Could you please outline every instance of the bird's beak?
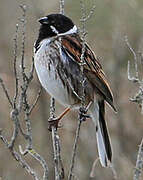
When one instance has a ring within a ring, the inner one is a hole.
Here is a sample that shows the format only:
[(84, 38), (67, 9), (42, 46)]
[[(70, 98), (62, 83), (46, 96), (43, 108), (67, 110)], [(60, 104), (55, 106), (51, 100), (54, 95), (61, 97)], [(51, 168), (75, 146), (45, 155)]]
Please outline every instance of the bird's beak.
[(48, 17), (43, 17), (39, 19), (38, 18), (38, 22), (42, 24), (48, 24)]

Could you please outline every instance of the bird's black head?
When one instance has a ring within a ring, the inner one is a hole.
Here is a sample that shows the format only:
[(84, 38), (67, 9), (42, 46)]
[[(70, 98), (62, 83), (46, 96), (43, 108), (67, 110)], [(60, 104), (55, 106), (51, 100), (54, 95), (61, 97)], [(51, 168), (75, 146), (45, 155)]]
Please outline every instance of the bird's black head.
[(42, 39), (40, 40), (47, 38), (55, 36), (59, 34), (63, 35), (66, 34), (76, 33), (77, 32), (77, 28), (74, 24), (71, 19), (61, 14), (51, 14), (49, 15), (39, 19), (40, 24), (41, 24), (39, 32), (39, 39)]

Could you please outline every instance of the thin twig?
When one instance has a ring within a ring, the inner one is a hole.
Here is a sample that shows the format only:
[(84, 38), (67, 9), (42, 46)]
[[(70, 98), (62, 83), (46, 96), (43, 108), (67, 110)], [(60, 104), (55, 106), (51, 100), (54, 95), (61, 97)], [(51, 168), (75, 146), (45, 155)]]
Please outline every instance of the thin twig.
[(64, 0), (60, 0), (60, 13), (64, 15)]
[(143, 168), (143, 140), (142, 138), (141, 144), (139, 146), (139, 151), (138, 152), (136, 164), (134, 174), (134, 178), (132, 179), (136, 180), (140, 180), (141, 179), (141, 175)]
[(85, 15), (80, 19), (81, 23), (82, 21), (85, 22), (91, 18), (91, 17), (94, 13), (96, 7), (95, 2), (95, 0), (91, 10), (90, 11), (88, 15), (86, 15), (85, 11), (85, 7), (83, 1), (84, 0), (81, 0), (81, 10), (83, 11), (82, 14), (83, 15)]
[(12, 119), (14, 124), (13, 125), (13, 134), (10, 141), (9, 146), (9, 148), (13, 149), (14, 145), (16, 141), (16, 139), (18, 135), (19, 129), (18, 131), (19, 125), (18, 113), (17, 109), (13, 109), (11, 112), (11, 119)]
[[(130, 76), (129, 67), (128, 68), (128, 79), (135, 82), (135, 81), (138, 82), (139, 78), (138, 69), (137, 56), (134, 50), (128, 40), (127, 36), (125, 36), (125, 41), (129, 49), (132, 53), (134, 57), (134, 61), (135, 71), (135, 77), (132, 77)], [(130, 65), (128, 62), (128, 66)]]
[[(57, 126), (56, 128), (53, 124), (51, 128), (52, 132), (52, 136), (53, 148), (54, 155), (55, 171), (55, 180), (60, 180), (64, 179), (64, 169), (60, 153), (61, 153), (60, 145), (60, 141), (59, 136), (57, 132)], [(50, 112), (50, 117), (48, 121), (50, 121), (54, 120), (55, 116), (55, 99), (51, 97)]]
[(20, 5), (21, 9), (23, 13), (21, 20), (23, 28), (22, 29), (22, 48), (21, 63), (21, 69), (23, 80), (24, 83), (26, 81), (25, 66), (24, 62), (25, 50), (25, 46), (26, 34), (25, 36), (26, 30), (26, 9), (27, 9), (26, 5)]
[[(135, 67), (135, 76), (131, 77), (130, 74), (130, 62), (128, 62), (128, 67), (127, 71), (128, 75), (128, 79), (134, 83), (138, 82), (138, 91), (133, 98), (131, 98), (129, 99), (133, 102), (136, 102), (141, 108), (141, 113), (143, 113), (143, 78), (142, 80), (139, 76), (138, 65), (138, 59), (136, 53), (129, 42), (127, 36), (125, 37), (125, 41), (129, 49), (133, 55), (134, 59)], [(136, 163), (133, 179), (136, 180), (142, 179), (141, 178), (141, 174), (143, 170), (143, 138), (139, 147)], [(141, 62), (140, 62), (142, 65), (142, 57), (140, 57)], [(141, 54), (138, 55), (142, 56), (142, 52)]]
[(18, 32), (19, 26), (20, 25), (16, 24), (16, 29), (14, 41), (14, 60), (13, 65), (14, 65), (13, 69), (14, 69), (15, 83), (15, 93), (13, 101), (13, 105), (15, 109), (16, 107), (16, 102), (18, 95), (18, 79), (19, 81), (18, 77), (16, 64), (17, 62), (17, 58), (18, 44), (17, 45), (18, 41)]
[(26, 162), (26, 161), (22, 159), (22, 157), (18, 154), (20, 153), (18, 153), (13, 149), (15, 148), (11, 148), (10, 149), (9, 144), (7, 140), (2, 134), (2, 132), (0, 132), (0, 138), (2, 141), (6, 146), (9, 150), (16, 161), (18, 161), (21, 166), (31, 175), (32, 175), (32, 177), (36, 180), (40, 180), (37, 176), (37, 175)]
[(6, 88), (4, 83), (2, 79), (0, 77), (0, 83), (5, 94), (5, 96), (6, 96), (11, 107), (13, 107), (13, 104), (8, 92), (7, 88)]
[(28, 113), (31, 114), (37, 103), (41, 95), (42, 89), (41, 85), (38, 92), (38, 93), (35, 100), (31, 106)]
[(76, 152), (78, 143), (79, 135), (82, 121), (78, 120), (78, 123), (76, 133), (75, 139), (72, 152), (71, 164), (70, 162), (71, 166), (70, 164), (70, 169), (68, 177), (68, 180), (71, 180), (73, 175), (73, 171), (75, 163)]
[[(1, 78), (0, 79), (0, 83), (7, 98), (12, 108), (11, 115), (11, 119), (13, 120), (13, 124), (14, 128), (13, 129), (13, 133), (9, 144), (7, 139), (2, 135), (2, 131), (0, 131), (0, 138), (6, 146), (10, 151), (12, 155), (27, 172), (36, 180), (40, 180), (35, 172), (31, 168), (24, 159), (23, 159), (21, 155), (22, 155), (24, 156), (28, 153), (34, 158), (38, 160), (44, 169), (43, 180), (47, 180), (48, 178), (48, 167), (45, 160), (34, 150), (33, 151), (32, 136), (32, 132), (31, 123), (29, 117), (29, 116), (36, 105), (38, 100), (40, 96), (41, 90), (39, 91), (37, 96), (36, 99), (32, 105), (29, 105), (27, 92), (30, 83), (33, 78), (34, 66), (34, 62), (32, 58), (32, 64), (30, 72), (29, 71), (29, 76), (26, 75), (25, 70), (24, 60), (25, 52), (25, 42), (26, 36), (25, 32), (26, 26), (26, 6), (24, 5), (19, 6), (21, 7), (23, 14), (21, 21), (22, 23), (22, 43), (21, 64), (21, 71), (22, 79), (20, 89), (19, 86), (18, 80), (19, 82), (16, 64), (17, 60), (17, 50), (18, 44), (17, 46), (18, 30), (18, 24), (16, 27), (16, 33), (14, 41), (14, 65), (13, 63), (15, 82), (15, 94), (12, 101), (9, 96), (8, 92)], [(19, 150), (21, 154), (15, 151), (15, 147), (14, 146), (19, 132), (22, 134), (25, 139), (27, 143), (27, 145), (24, 151), (23, 151), (21, 146), (19, 146)], [(24, 117), (26, 126), (25, 131), (24, 133), (24, 131), (20, 124), (20, 114), (23, 110), (24, 114)]]
[(91, 173), (90, 171), (90, 176), (91, 178), (95, 177), (95, 168), (99, 160), (99, 156), (98, 158), (96, 158), (92, 166)]
[[(55, 170), (55, 180), (59, 180), (64, 179), (64, 170), (62, 161), (60, 153), (60, 144), (59, 137), (57, 131), (57, 126), (56, 128), (53, 124), (51, 127), (52, 132), (52, 136), (53, 148), (54, 154)], [(50, 117), (48, 121), (50, 121), (54, 120), (55, 116), (55, 100), (52, 96), (51, 98), (50, 109)], [(63, 14), (64, 14), (64, 0), (61, 0), (59, 1), (60, 5), (60, 13)]]
[(53, 148), (54, 154), (55, 170), (55, 180), (60, 180), (64, 179), (64, 170), (60, 154), (60, 148), (59, 137), (57, 133), (56, 127), (52, 126), (52, 134)]
[(43, 180), (48, 180), (49, 172), (47, 164), (43, 157), (37, 153), (34, 149), (32, 149), (28, 151), (31, 156), (38, 161), (39, 161), (43, 168), (44, 169)]
[(85, 26), (86, 22), (91, 16), (92, 15), (95, 8), (95, 6), (93, 6), (93, 10), (92, 8), (88, 16), (86, 16), (85, 9), (85, 5), (83, 0), (80, 1), (81, 7), (81, 11), (82, 15), (81, 20), (81, 29), (82, 47), (82, 51), (80, 59), (81, 78), (81, 84), (82, 88), (81, 97), (81, 106), (79, 110), (79, 114), (78, 125), (77, 127), (75, 139), (72, 152), (72, 156), (71, 160), (70, 169), (68, 177), (68, 180), (71, 180), (74, 175), (73, 173), (75, 162), (75, 160), (77, 148), (79, 136), (80, 131), (81, 127), (81, 123), (87, 119), (85, 118), (90, 118), (88, 117), (90, 116), (86, 115), (88, 109), (91, 104), (91, 101), (89, 104), (86, 109), (85, 102), (86, 99), (85, 94), (85, 77), (83, 71), (83, 66), (85, 63), (84, 56), (85, 58), (85, 45), (86, 41), (85, 38), (87, 34)]

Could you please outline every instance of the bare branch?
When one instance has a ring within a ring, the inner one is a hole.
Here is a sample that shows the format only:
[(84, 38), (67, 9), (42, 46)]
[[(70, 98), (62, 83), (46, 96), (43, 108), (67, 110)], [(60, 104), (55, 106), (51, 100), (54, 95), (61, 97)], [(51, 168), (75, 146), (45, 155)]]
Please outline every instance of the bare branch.
[(25, 46), (26, 34), (25, 36), (26, 30), (26, 9), (27, 9), (26, 5), (20, 5), (20, 7), (22, 11), (23, 14), (21, 20), (23, 29), (22, 30), (22, 47), (21, 62), (21, 71), (23, 79), (23, 82), (27, 81), (26, 80), (25, 68), (24, 61), (25, 50)]
[[(138, 91), (133, 98), (130, 98), (131, 101), (134, 102), (138, 103), (141, 108), (141, 112), (143, 113), (143, 80), (140, 79), (143, 79), (139, 77), (138, 66), (138, 61), (137, 63), (138, 59), (136, 53), (133, 49), (128, 40), (127, 35), (125, 38), (125, 41), (129, 49), (133, 55), (134, 59), (135, 67), (135, 72), (136, 72), (135, 76), (132, 76), (131, 78), (130, 71), (130, 63), (128, 60), (128, 65), (127, 69), (128, 79), (134, 83), (138, 83)], [(140, 62), (142, 65), (142, 54), (143, 53), (139, 52), (141, 62)]]
[(17, 109), (13, 109), (11, 112), (11, 118), (13, 121), (14, 122), (13, 127), (14, 125), (13, 130), (13, 135), (12, 136), (9, 144), (9, 148), (13, 149), (16, 139), (18, 135), (19, 129), (18, 131), (19, 125), (18, 113)]
[(85, 10), (85, 6), (83, 0), (80, 1), (81, 5), (82, 17), (80, 20), (80, 21), (85, 23), (86, 21), (90, 19), (93, 14), (94, 14), (96, 6), (95, 4), (95, 0), (93, 3), (92, 9), (90, 11), (88, 15), (86, 15)]
[(91, 16), (92, 15), (95, 8), (95, 6), (93, 6), (93, 10), (92, 8), (88, 16), (86, 16), (85, 9), (85, 5), (83, 0), (80, 1), (81, 5), (81, 11), (82, 15), (81, 22), (82, 23), (81, 26), (82, 26), (81, 29), (82, 45), (82, 53), (80, 59), (81, 61), (80, 66), (82, 74), (81, 77), (82, 94), (81, 97), (81, 106), (79, 110), (79, 114), (78, 125), (77, 127), (75, 139), (73, 147), (72, 156), (71, 160), (70, 169), (68, 177), (68, 180), (71, 180), (74, 175), (73, 173), (75, 162), (75, 160), (77, 148), (79, 136), (80, 131), (81, 127), (81, 123), (87, 119), (85, 118), (89, 118), (88, 114), (87, 116), (86, 114), (90, 105), (91, 105), (91, 101), (87, 107), (85, 107), (85, 80), (83, 70), (83, 66), (85, 63), (84, 56), (85, 58), (85, 45), (86, 41), (85, 38), (87, 33), (86, 30), (85, 26), (86, 22)]
[(16, 30), (14, 40), (14, 59), (13, 66), (14, 64), (13, 70), (14, 68), (15, 82), (15, 93), (13, 101), (13, 105), (15, 109), (16, 105), (16, 102), (18, 94), (18, 81), (19, 79), (18, 78), (16, 65), (17, 61), (17, 56), (18, 46), (17, 45), (18, 41), (17, 43), (18, 39), (17, 41), (18, 35), (18, 30), (19, 26), (20, 25), (16, 24)]
[(134, 178), (132, 179), (136, 180), (140, 180), (141, 179), (141, 175), (143, 168), (143, 140), (142, 138), (141, 144), (140, 144), (138, 153), (137, 158), (135, 169), (134, 174)]
[(130, 70), (130, 61), (128, 61), (127, 71), (128, 79), (129, 80), (135, 83), (139, 81), (140, 80), (135, 77), (131, 77)]
[(42, 89), (42, 87), (40, 87), (40, 88), (37, 95), (35, 100), (33, 104), (31, 106), (28, 113), (31, 114), (33, 109), (34, 109), (41, 95)]
[[(28, 102), (28, 96), (27, 92), (30, 83), (33, 78), (34, 66), (34, 62), (32, 58), (32, 64), (31, 69), (29, 73), (29, 76), (26, 75), (25, 70), (24, 60), (25, 52), (25, 42), (26, 36), (25, 32), (26, 28), (26, 6), (24, 5), (19, 6), (21, 7), (23, 14), (21, 21), (22, 23), (22, 45), (21, 64), (21, 68), (22, 82), (18, 77), (17, 69), (16, 65), (17, 59), (17, 50), (18, 44), (17, 46), (18, 29), (18, 25), (16, 25), (16, 31), (14, 41), (14, 59), (13, 64), (15, 83), (15, 94), (12, 101), (9, 96), (8, 92), (1, 78), (0, 79), (0, 83), (7, 98), (12, 108), (12, 110), (10, 116), (13, 122), (13, 133), (9, 144), (7, 139), (2, 135), (2, 131), (0, 131), (0, 138), (6, 146), (10, 151), (12, 155), (27, 172), (36, 180), (40, 180), (36, 174), (22, 157), (23, 154), (23, 156), (27, 154), (28, 153), (35, 159), (39, 161), (39, 162), (42, 166), (44, 171), (43, 180), (47, 180), (48, 178), (48, 167), (45, 160), (34, 150), (33, 151), (32, 136), (32, 132), (31, 123), (29, 117), (32, 111), (36, 105), (41, 93), (41, 89), (40, 89), (36, 98), (33, 104), (30, 105)], [(25, 139), (27, 143), (25, 150), (23, 151), (21, 146), (19, 146), (19, 150), (21, 154), (21, 155), (19, 153), (15, 151), (15, 143), (19, 133), (21, 133)], [(24, 114), (24, 118), (26, 127), (24, 131), (22, 127), (21, 128), (20, 121), (20, 115), (23, 110)], [(21, 82), (21, 86), (19, 85), (19, 81)], [(21, 88), (18, 87), (20, 86)]]
[[(55, 180), (60, 180), (64, 179), (64, 169), (60, 153), (61, 153), (60, 142), (59, 136), (57, 132), (57, 127), (55, 127), (54, 123), (51, 127), (52, 135), (53, 149), (54, 155), (55, 171)], [(55, 119), (55, 99), (51, 97), (50, 112), (50, 117), (48, 121), (50, 122), (51, 121)]]
[[(132, 81), (134, 83), (136, 83), (137, 81), (139, 88), (138, 86), (138, 91), (133, 98), (131, 98), (129, 99), (133, 102), (136, 102), (141, 108), (141, 113), (143, 113), (143, 79), (139, 77), (138, 66), (138, 59), (136, 53), (133, 49), (129, 42), (127, 37), (125, 37), (125, 41), (129, 49), (130, 50), (134, 57), (135, 69), (135, 73), (136, 71), (135, 77), (133, 76), (132, 78), (130, 75), (130, 64), (128, 61), (128, 71), (127, 69), (128, 75), (128, 79)], [(141, 174), (143, 170), (143, 138), (139, 147), (136, 163), (133, 179), (136, 180), (142, 179), (141, 178)], [(140, 62), (142, 65), (142, 54), (143, 53), (139, 52), (141, 62)]]
[(49, 172), (47, 164), (43, 157), (37, 153), (34, 149), (32, 149), (28, 151), (31, 156), (38, 161), (39, 161), (42, 166), (44, 170), (43, 180), (48, 180)]
[(60, 0), (60, 13), (64, 15), (64, 0)]
[(79, 135), (82, 121), (78, 120), (78, 126), (77, 127), (75, 139), (73, 147), (72, 154), (71, 162), (70, 169), (68, 177), (68, 180), (71, 180), (73, 175), (73, 171), (75, 163), (76, 152), (78, 143)]
[(91, 173), (90, 171), (90, 176), (91, 178), (95, 177), (95, 169), (97, 164), (99, 160), (99, 156), (96, 160), (95, 158), (94, 164), (93, 162)]
[(6, 88), (4, 83), (2, 79), (0, 77), (0, 83), (5, 94), (5, 96), (6, 96), (11, 107), (13, 107), (13, 104), (8, 92), (7, 88)]
[[(129, 75), (129, 80), (131, 80), (131, 81), (135, 81), (135, 80), (138, 81), (139, 78), (139, 75), (138, 75), (138, 62), (137, 62), (137, 56), (133, 48), (132, 47), (129, 42), (127, 36), (125, 36), (125, 41), (130, 51), (131, 51), (134, 57), (134, 66), (135, 66), (135, 78), (131, 78), (130, 75)], [(128, 64), (129, 65), (129, 64)], [(129, 72), (129, 71), (128, 71)], [(128, 74), (129, 74), (129, 73)]]
[(37, 175), (26, 162), (27, 161), (23, 160), (19, 153), (18, 153), (13, 149), (15, 148), (11, 148), (10, 149), (9, 144), (7, 140), (2, 134), (2, 132), (0, 132), (0, 138), (2, 141), (6, 146), (9, 150), (12, 155), (16, 161), (20, 162), (19, 163), (22, 167), (23, 168), (36, 180), (40, 180), (37, 176)]
[(52, 136), (53, 146), (54, 154), (55, 170), (55, 180), (60, 180), (64, 179), (64, 170), (61, 158), (60, 151), (60, 142), (59, 137), (57, 133), (56, 127), (52, 126)]
[[(52, 136), (53, 147), (54, 155), (55, 171), (55, 180), (59, 180), (64, 179), (64, 168), (63, 166), (61, 157), (60, 152), (60, 142), (59, 137), (57, 131), (57, 126), (56, 128), (54, 124), (51, 126)], [(48, 121), (49, 122), (54, 120), (55, 116), (55, 100), (52, 96), (51, 98), (50, 109), (50, 117)], [(60, 13), (63, 14), (64, 14), (64, 0), (61, 0), (59, 1), (60, 5)]]

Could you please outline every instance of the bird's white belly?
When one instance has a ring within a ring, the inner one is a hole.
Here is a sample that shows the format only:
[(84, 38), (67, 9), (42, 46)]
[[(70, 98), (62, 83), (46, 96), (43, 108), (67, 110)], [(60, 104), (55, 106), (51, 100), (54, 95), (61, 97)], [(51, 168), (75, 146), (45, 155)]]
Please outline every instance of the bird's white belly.
[(73, 105), (74, 103), (74, 99), (71, 98), (68, 94), (67, 90), (64, 86), (59, 78), (55, 78), (55, 70), (53, 66), (50, 66), (50, 72), (49, 69), (45, 66), (44, 65), (37, 63), (35, 60), (35, 66), (38, 77), (42, 85), (49, 94), (56, 99), (59, 103), (64, 105), (65, 106)]

